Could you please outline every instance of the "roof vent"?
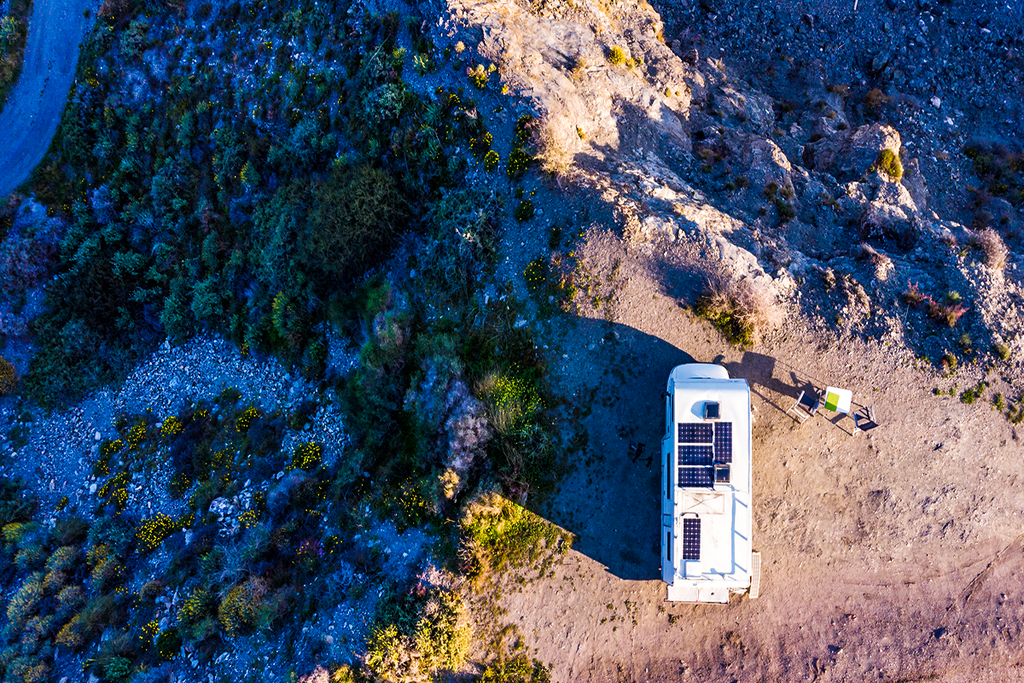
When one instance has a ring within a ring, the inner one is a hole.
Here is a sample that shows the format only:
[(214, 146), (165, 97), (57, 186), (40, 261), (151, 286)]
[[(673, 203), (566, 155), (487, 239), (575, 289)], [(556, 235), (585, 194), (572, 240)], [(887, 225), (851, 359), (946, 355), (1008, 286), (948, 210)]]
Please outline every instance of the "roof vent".
[(720, 418), (720, 404), (717, 402), (708, 401), (704, 403), (704, 419), (712, 420), (716, 420)]

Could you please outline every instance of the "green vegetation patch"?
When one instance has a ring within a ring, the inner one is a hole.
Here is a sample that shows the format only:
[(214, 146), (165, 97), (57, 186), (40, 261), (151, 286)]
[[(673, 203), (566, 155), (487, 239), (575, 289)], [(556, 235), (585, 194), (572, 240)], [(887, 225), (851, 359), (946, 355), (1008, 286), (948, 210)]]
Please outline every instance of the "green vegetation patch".
[(467, 660), (472, 633), (465, 603), (458, 593), (444, 589), (414, 589), (400, 593), (394, 585), (380, 599), (374, 625), (367, 642), (366, 666), (375, 681), (407, 681), (426, 680), (443, 671), (457, 671)]
[(894, 182), (898, 182), (902, 179), (904, 170), (898, 155), (892, 150), (888, 148), (881, 150), (871, 170), (877, 170), (885, 174)]
[(12, 88), (21, 72), (27, 37), (28, 24), (31, 14), (32, 0), (11, 0), (7, 14), (0, 17), (0, 112), (3, 107)]
[[(52, 406), (117, 378), (166, 336), (179, 340), (208, 329), (225, 330), (237, 344), (276, 355), (312, 377), (324, 371), (326, 345), (322, 324), (330, 317), (333, 300), (390, 256), (403, 235), (424, 234), (430, 205), (458, 183), (467, 166), (462, 150), (489, 135), (474, 102), (456, 90), (437, 89), (431, 99), (419, 98), (406, 87), (402, 75), (409, 56), (398, 46), (400, 32), (407, 31), (421, 50), (431, 49), (413, 21), (404, 24), (394, 15), (347, 14), (347, 7), (304, 1), (287, 13), (272, 5), (242, 9), (238, 3), (214, 9), (142, 13), (142, 6), (111, 2), (85, 43), (78, 76), (51, 152), (30, 181), (35, 195), (70, 225), (59, 246), (56, 277), (47, 288), (47, 310), (31, 324), (40, 347), (22, 384), (35, 399)], [(137, 54), (144, 48), (169, 65), (165, 86), (142, 104), (125, 101), (121, 80), (126, 70), (150, 78)], [(303, 36), (303, 40), (254, 40), (253, 34)]]
[(462, 560), (469, 574), (475, 576), (484, 576), (508, 568), (525, 568), (539, 565), (542, 575), (551, 562), (567, 553), (572, 544), (572, 535), (521, 506), (496, 493), (483, 493), (466, 505), (460, 523), (463, 540)]

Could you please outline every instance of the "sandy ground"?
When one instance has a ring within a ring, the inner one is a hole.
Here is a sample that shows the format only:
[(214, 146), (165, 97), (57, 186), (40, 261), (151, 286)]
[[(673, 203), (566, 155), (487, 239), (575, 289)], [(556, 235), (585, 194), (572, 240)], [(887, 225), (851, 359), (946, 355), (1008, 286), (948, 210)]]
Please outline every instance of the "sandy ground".
[(0, 116), (0, 197), (6, 196), (26, 180), (33, 169), (43, 158), (58, 127), (69, 89), (74, 79), (81, 41), (100, 4), (96, 0), (36, 0), (31, 18), (22, 72)]
[[(1019, 488), (1024, 468), (1017, 430), (986, 402), (965, 406), (956, 397), (932, 395), (932, 388), (953, 382), (914, 368), (912, 355), (891, 339), (826, 343), (792, 323), (751, 352), (730, 347), (707, 325), (683, 312), (669, 292), (676, 276), (671, 260), (627, 253), (607, 236), (590, 240), (593, 259), (622, 259), (613, 307), (581, 315), (566, 332), (553, 371), (561, 392), (593, 408), (585, 423), (590, 447), (542, 513), (578, 536), (576, 548), (553, 576), (523, 586), (508, 584), (503, 601), (508, 617), (558, 681), (710, 681), (1024, 680), (1024, 656), (1016, 643), (1024, 621), (1024, 525)], [(764, 557), (761, 599), (734, 598), (728, 606), (667, 604), (665, 586), (659, 579), (659, 453), (664, 424), (663, 389), (672, 366), (691, 361), (719, 362), (751, 384), (756, 415), (754, 438), (754, 544)], [(784, 412), (806, 385), (848, 387), (857, 406), (874, 405), (881, 427), (853, 435), (852, 420), (823, 413), (800, 427)], [(654, 458), (630, 459), (630, 443), (642, 443)]]

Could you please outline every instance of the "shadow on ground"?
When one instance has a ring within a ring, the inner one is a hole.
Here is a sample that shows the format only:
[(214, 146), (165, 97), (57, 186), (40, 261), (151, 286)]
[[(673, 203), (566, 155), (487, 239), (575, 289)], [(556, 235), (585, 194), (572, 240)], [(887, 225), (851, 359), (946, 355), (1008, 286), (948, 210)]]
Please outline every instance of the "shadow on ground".
[(569, 362), (560, 369), (561, 380), (580, 389), (570, 399), (583, 408), (577, 427), (586, 434), (586, 446), (576, 458), (557, 493), (539, 510), (546, 518), (576, 535), (576, 549), (607, 568), (612, 575), (625, 580), (660, 580), (660, 479), (663, 469), (659, 452), (665, 428), (664, 392), (668, 375), (676, 365), (697, 362), (721, 363), (732, 377), (747, 379), (753, 393), (784, 411), (802, 390), (812, 389), (818, 383), (773, 357), (747, 351), (738, 362), (723, 362), (724, 358), (697, 358), (668, 342), (625, 325), (596, 320), (579, 319), (567, 337), (574, 348), (586, 350), (586, 363)]
[(540, 512), (550, 520), (577, 535), (576, 549), (608, 568), (609, 572), (622, 579), (649, 580), (660, 578), (659, 540), (660, 446), (665, 427), (664, 390), (669, 373), (675, 365), (697, 362), (692, 356), (667, 342), (624, 325), (580, 318), (569, 336), (574, 347), (587, 350), (586, 367), (561, 367), (563, 381), (582, 388), (571, 400), (583, 408), (578, 426), (587, 434), (587, 446), (571, 467), (560, 488)]

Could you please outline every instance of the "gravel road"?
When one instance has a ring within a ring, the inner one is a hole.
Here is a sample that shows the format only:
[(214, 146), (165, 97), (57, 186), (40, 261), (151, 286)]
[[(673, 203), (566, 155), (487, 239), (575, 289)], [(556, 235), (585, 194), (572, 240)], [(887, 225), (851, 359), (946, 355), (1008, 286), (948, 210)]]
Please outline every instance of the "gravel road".
[(69, 89), (74, 79), (81, 41), (98, 8), (97, 0), (36, 0), (33, 8), (22, 72), (0, 117), (0, 197), (6, 196), (26, 180), (33, 169), (44, 156), (57, 129)]

